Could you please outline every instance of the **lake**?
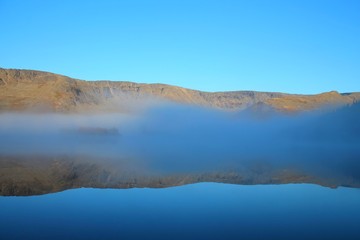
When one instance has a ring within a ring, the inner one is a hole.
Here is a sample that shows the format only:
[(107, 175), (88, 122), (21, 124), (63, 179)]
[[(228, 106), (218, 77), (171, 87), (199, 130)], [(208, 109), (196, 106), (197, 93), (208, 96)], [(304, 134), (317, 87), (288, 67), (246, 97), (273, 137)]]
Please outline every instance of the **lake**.
[(308, 184), (266, 185), (253, 185), (249, 186), (214, 183), (199, 183), (185, 186), (157, 189), (90, 189), (82, 188), (46, 195), (26, 197), (0, 197), (0, 239), (4, 240), (11, 239), (241, 239), (321, 239), (360, 239), (360, 189), (348, 188), (331, 189)]

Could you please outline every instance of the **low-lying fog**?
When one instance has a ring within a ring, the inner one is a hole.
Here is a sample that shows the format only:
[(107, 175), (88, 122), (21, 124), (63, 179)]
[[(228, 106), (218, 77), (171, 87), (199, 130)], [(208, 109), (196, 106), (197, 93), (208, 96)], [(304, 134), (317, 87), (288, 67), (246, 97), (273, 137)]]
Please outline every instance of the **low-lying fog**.
[(135, 114), (38, 114), (6, 113), (0, 114), (0, 155), (75, 155), (88, 156), (99, 161), (107, 159), (116, 164), (125, 162), (134, 168), (138, 167), (161, 172), (172, 172), (201, 171), (221, 169), (235, 169), (243, 165), (257, 163), (274, 166), (287, 165), (334, 176), (344, 174), (356, 179), (360, 178), (360, 104), (335, 110), (325, 110), (295, 114), (282, 114), (269, 111), (259, 112), (250, 111), (234, 112), (226, 112), (185, 105), (161, 104)]

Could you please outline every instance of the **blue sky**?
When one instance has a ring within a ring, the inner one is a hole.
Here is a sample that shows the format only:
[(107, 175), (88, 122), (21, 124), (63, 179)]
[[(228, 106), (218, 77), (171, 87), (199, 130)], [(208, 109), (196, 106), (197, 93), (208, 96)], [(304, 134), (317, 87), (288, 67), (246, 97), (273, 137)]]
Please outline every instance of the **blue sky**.
[(123, 80), (150, 83), (159, 82), (208, 91), (242, 90), (277, 91), (295, 93), (315, 93), (333, 90), (337, 90), (341, 92), (360, 91), (360, 1), (340, 0), (295, 0), (287, 1), (233, 0), (163, 0), (73, 1), (69, 0), (39, 1), (0, 0), (0, 21), (1, 25), (0, 42), (0, 67), (44, 70), (87, 80)]

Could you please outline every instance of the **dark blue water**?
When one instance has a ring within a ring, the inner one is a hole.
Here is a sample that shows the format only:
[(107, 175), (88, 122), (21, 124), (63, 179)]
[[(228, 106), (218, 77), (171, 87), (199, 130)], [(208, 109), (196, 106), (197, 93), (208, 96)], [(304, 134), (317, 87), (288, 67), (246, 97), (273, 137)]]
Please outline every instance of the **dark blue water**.
[(249, 186), (205, 183), (162, 189), (124, 189), (120, 190), (100, 189), (79, 189), (41, 196), (23, 197), (0, 197), (0, 239), (159, 239), (318, 239), (360, 239), (360, 189), (341, 188), (337, 189), (331, 189), (313, 185), (300, 184), (296, 185), (267, 185)]

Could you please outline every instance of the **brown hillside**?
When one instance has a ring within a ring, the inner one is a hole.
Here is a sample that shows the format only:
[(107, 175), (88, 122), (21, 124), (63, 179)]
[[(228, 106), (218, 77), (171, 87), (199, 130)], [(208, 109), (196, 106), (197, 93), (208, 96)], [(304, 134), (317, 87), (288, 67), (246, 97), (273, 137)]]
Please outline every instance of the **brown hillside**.
[(112, 81), (87, 81), (79, 80), (56, 74), (45, 72), (29, 70), (5, 69), (0, 69), (0, 111), (42, 110), (60, 112), (69, 112), (90, 111), (102, 109), (109, 110), (127, 111), (132, 101), (141, 101), (142, 98), (151, 97), (157, 99), (163, 99), (180, 103), (191, 104), (222, 109), (235, 110), (243, 109), (249, 106), (260, 103), (268, 105), (280, 111), (298, 111), (312, 109), (325, 105), (337, 105), (352, 104), (360, 99), (360, 93), (340, 94), (336, 92), (332, 92), (315, 95), (295, 95), (279, 93), (247, 91), (221, 92), (204, 92), (163, 84), (143, 84), (130, 82)]

